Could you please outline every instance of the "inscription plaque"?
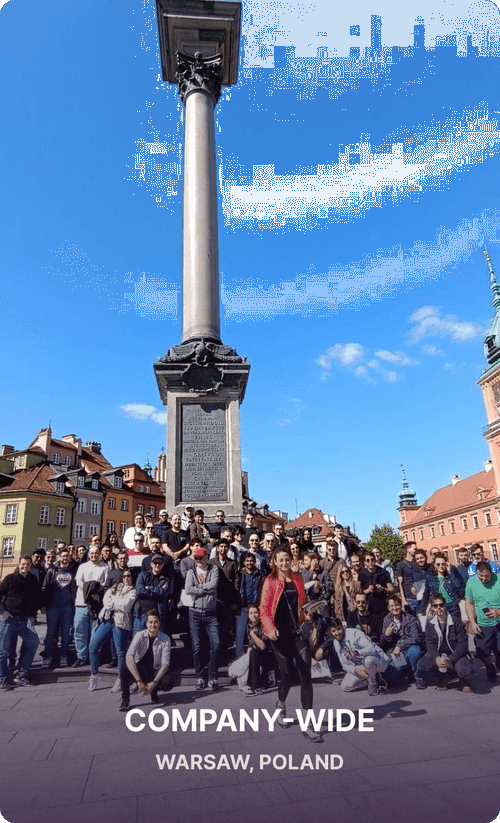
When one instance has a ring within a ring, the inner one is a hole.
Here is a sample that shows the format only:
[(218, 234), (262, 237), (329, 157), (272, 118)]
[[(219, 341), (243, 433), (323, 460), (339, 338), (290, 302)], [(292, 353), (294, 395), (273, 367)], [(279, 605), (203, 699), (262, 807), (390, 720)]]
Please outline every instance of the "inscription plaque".
[(226, 413), (225, 405), (220, 403), (186, 403), (181, 406), (181, 481), (180, 486), (181, 500), (186, 502), (197, 501), (227, 501)]

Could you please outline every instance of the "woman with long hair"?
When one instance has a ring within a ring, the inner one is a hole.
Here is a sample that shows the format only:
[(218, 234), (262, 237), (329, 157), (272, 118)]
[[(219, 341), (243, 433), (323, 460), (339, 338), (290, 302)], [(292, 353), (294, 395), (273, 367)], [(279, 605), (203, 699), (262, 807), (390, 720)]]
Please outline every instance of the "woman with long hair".
[(302, 563), (303, 553), (301, 550), (298, 541), (292, 540), (290, 544), (291, 562), (291, 568), (293, 572), (298, 573), (302, 572)]
[(432, 577), (430, 584), (431, 595), (441, 595), (446, 605), (447, 612), (454, 618), (460, 618), (460, 601), (463, 596), (463, 583), (456, 577), (451, 574), (446, 557), (442, 554), (436, 554), (433, 562), (430, 566), (430, 570)]
[(301, 542), (301, 549), (303, 553), (309, 552), (313, 552), (317, 553), (317, 549), (315, 545), (312, 540), (312, 531), (308, 526), (302, 529), (300, 544)]
[(107, 533), (103, 543), (102, 542), (101, 551), (106, 545), (112, 548), (113, 555), (116, 556), (121, 548), (120, 542), (116, 531), (111, 531)]
[[(100, 622), (91, 638), (89, 650), (91, 673), (88, 690), (92, 691), (96, 689), (99, 683), (99, 659), (101, 649), (105, 642), (112, 637), (114, 641), (117, 654), (119, 672), (124, 664), (129, 635), (132, 628), (132, 608), (137, 597), (131, 570), (127, 568), (122, 573), (120, 581), (112, 585), (104, 594), (103, 607), (99, 615)], [(119, 676), (111, 691), (115, 693), (121, 691)]]
[(340, 564), (338, 568), (334, 589), (334, 616), (344, 622), (347, 621), (348, 612), (355, 609), (355, 594), (357, 589), (360, 591), (359, 583), (354, 582), (351, 570), (344, 564)]
[[(285, 702), (291, 686), (292, 674), (295, 661), (300, 679), (301, 703), (303, 710), (313, 709), (313, 692), (311, 674), (311, 648), (301, 631), (301, 626), (306, 617), (302, 609), (307, 600), (301, 575), (291, 571), (291, 555), (287, 549), (278, 549), (271, 555), (271, 573), (263, 581), (260, 597), (260, 614), (264, 633), (270, 642), (281, 674), (281, 681), (279, 685), (277, 707), (280, 711), (277, 721), (280, 726), (287, 727)], [(322, 735), (309, 729), (303, 732), (304, 736), (313, 742), (322, 742)]]

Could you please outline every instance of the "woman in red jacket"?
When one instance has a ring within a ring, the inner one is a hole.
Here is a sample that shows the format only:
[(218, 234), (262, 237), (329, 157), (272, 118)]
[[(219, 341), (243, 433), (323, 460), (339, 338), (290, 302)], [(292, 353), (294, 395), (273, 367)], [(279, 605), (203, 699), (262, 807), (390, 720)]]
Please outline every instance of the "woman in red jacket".
[[(280, 715), (277, 721), (279, 725), (286, 727), (286, 697), (290, 691), (294, 659), (297, 666), (301, 689), (301, 702), (303, 710), (313, 709), (313, 693), (311, 675), (311, 649), (300, 628), (305, 619), (302, 607), (307, 601), (302, 576), (291, 570), (291, 556), (288, 550), (277, 550), (271, 557), (271, 574), (263, 580), (260, 598), (260, 607), (261, 621), (265, 634), (270, 641), (281, 675), (281, 681), (279, 685), (277, 706), (280, 710)], [(322, 736), (312, 731), (305, 731), (303, 735), (315, 742), (322, 742)]]

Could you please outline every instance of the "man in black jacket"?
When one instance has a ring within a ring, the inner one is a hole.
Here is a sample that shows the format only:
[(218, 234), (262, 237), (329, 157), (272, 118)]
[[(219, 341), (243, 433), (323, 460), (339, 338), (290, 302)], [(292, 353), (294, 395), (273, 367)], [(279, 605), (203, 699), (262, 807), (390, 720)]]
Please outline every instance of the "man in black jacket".
[(12, 688), (7, 679), (8, 672), (7, 663), (8, 651), (19, 636), (24, 640), (20, 668), (14, 680), (15, 684), (21, 686), (30, 685), (27, 676), (39, 644), (39, 640), (34, 625), (34, 621), (38, 604), (39, 588), (36, 577), (30, 573), (32, 563), (30, 555), (25, 555), (20, 558), (18, 567), (14, 573), (6, 576), (0, 585), (0, 690), (9, 692)]
[(383, 619), (384, 615), (374, 611), (369, 608), (367, 594), (359, 592), (355, 594), (355, 610), (349, 612), (347, 618), (347, 628), (356, 628), (365, 632), (375, 644), (379, 644), (382, 630)]
[(462, 621), (447, 613), (446, 604), (441, 595), (435, 595), (430, 598), (431, 607), (435, 609), (435, 615), (426, 622), (425, 637), (427, 652), (418, 662), (418, 667), (421, 672), (439, 673), (439, 684), (437, 689), (441, 691), (447, 690), (449, 679), (453, 676), (458, 675), (462, 692), (472, 692), (469, 683), (472, 673), (472, 662), (468, 654), (468, 638)]
[(59, 555), (59, 559), (47, 573), (44, 582), (42, 592), (43, 602), (46, 608), (47, 630), (45, 645), (45, 656), (42, 668), (50, 668), (52, 663), (54, 640), (56, 639), (58, 627), (60, 627), (61, 637), (60, 666), (63, 668), (68, 666), (68, 650), (71, 626), (74, 619), (74, 605), (76, 597), (76, 576), (77, 568), (76, 564), (71, 563), (68, 548), (63, 548)]

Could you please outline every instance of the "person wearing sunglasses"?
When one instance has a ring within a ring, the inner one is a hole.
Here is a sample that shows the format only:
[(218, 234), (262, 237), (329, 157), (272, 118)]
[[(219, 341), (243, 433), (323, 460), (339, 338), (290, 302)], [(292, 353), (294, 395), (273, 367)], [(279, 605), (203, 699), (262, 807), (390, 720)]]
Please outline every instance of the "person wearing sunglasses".
[(442, 691), (447, 691), (451, 679), (458, 676), (460, 685), (460, 690), (465, 693), (471, 693), (470, 681), (472, 674), (472, 663), (468, 651), (468, 638), (462, 620), (449, 612), (444, 598), (440, 593), (430, 597), (430, 603), (435, 615), (426, 621), (425, 638), (427, 651), (418, 663), (418, 667), (421, 683), (420, 688), (425, 688), (427, 685), (423, 677), (427, 672), (437, 675), (439, 679), (437, 690)]
[(470, 553), (472, 558), (472, 561), (468, 567), (468, 575), (469, 579), (477, 576), (477, 563), (487, 561), (493, 574), (500, 574), (500, 567), (496, 561), (487, 559), (485, 556), (483, 547), (478, 543), (471, 545)]

